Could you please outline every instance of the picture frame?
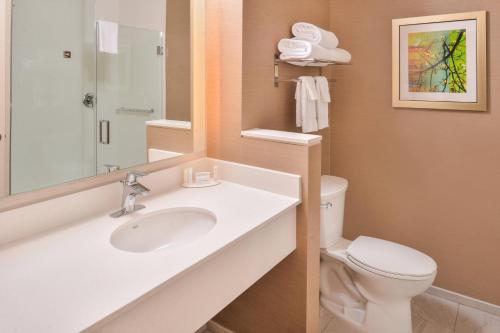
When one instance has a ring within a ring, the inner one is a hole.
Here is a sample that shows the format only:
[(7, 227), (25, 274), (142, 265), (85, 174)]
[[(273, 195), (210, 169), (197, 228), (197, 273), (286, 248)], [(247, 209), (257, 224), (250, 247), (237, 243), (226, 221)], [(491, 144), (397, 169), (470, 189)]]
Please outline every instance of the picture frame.
[(392, 57), (393, 107), (400, 108), (416, 108), (473, 111), (487, 111), (487, 57), (486, 24), (487, 15), (486, 11), (471, 12), (397, 19), (392, 20)]

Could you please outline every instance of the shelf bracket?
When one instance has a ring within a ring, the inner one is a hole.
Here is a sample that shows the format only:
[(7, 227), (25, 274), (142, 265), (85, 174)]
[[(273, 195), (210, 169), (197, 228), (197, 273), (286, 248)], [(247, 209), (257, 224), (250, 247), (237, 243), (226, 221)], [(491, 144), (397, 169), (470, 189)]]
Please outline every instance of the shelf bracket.
[(274, 87), (277, 88), (279, 87), (279, 81), (280, 77), (279, 68), (279, 61), (277, 56), (275, 56), (274, 59)]

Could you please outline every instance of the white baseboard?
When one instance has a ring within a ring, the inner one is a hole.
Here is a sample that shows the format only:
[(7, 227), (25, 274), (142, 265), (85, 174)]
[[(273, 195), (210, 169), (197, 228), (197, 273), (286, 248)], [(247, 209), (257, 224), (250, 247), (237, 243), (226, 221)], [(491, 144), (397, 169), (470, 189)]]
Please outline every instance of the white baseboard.
[(431, 286), (426, 292), (434, 296), (456, 303), (469, 307), (498, 316), (500, 316), (500, 306), (489, 303), (464, 295), (434, 286)]
[(195, 332), (196, 333), (205, 333), (208, 331), (211, 333), (234, 333), (234, 332), (228, 329), (212, 320), (206, 324)]
[(207, 329), (207, 325), (204, 325), (195, 332), (193, 333), (205, 333)]

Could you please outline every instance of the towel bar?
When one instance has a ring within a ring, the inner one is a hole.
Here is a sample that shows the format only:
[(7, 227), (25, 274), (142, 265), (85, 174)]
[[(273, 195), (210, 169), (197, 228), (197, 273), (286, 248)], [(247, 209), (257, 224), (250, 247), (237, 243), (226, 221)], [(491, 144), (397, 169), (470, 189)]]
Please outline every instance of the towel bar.
[[(280, 83), (291, 82), (297, 82), (297, 79), (280, 79), (280, 73), (279, 64), (282, 63), (296, 62), (305, 64), (318, 63), (330, 65), (349, 65), (352, 63), (340, 63), (327, 60), (317, 59), (290, 59), (285, 61), (280, 59), (279, 55), (274, 55), (274, 87), (278, 88)], [(320, 71), (322, 74), (322, 66), (317, 67)], [(334, 80), (329, 80), (329, 82), (337, 82)], [(309, 66), (310, 68), (314, 66)]]
[(129, 108), (121, 107), (121, 108), (116, 109), (117, 113), (123, 112), (132, 113), (154, 113), (154, 109), (153, 108), (149, 109), (145, 109)]
[[(280, 83), (296, 83), (299, 81), (296, 79), (278, 79), (277, 82)], [(337, 82), (337, 80), (333, 79), (328, 79), (328, 82), (333, 83)]]

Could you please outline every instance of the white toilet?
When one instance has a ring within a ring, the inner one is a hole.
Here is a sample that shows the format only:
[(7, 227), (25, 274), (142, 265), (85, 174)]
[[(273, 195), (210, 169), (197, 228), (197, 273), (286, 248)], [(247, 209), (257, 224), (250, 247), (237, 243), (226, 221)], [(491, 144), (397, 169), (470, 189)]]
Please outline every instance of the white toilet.
[(321, 253), (320, 296), (321, 304), (329, 311), (347, 320), (368, 333), (412, 333), (410, 299), (424, 292), (434, 281), (437, 271), (437, 264), (432, 258), (414, 249), (395, 243), (374, 238), (362, 236), (351, 242), (342, 238), (345, 195), (348, 185), (347, 180), (331, 176), (323, 176), (321, 183), (321, 228), (320, 239)]

